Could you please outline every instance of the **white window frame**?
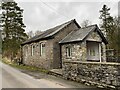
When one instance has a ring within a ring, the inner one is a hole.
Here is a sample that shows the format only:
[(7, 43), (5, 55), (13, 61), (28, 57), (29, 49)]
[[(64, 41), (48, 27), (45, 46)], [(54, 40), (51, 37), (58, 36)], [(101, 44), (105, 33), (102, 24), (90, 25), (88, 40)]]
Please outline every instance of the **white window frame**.
[(66, 46), (66, 56), (67, 58), (71, 58), (72, 56), (72, 47), (68, 46), (67, 48)]
[[(44, 45), (46, 44), (44, 43), (40, 43), (40, 56), (46, 55), (45, 54), (45, 50), (44, 51), (43, 53), (43, 45)], [(45, 45), (44, 47), (44, 49), (45, 49)]]
[(35, 55), (34, 54), (34, 50), (35, 48), (34, 47), (36, 46), (32, 45), (31, 46), (31, 56)]

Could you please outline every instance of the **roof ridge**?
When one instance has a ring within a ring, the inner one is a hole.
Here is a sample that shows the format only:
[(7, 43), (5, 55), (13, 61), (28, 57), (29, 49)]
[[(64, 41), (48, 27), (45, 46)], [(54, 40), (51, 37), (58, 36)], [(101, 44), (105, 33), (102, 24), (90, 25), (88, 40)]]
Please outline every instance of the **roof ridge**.
[(92, 24), (94, 25), (90, 25), (86, 27), (80, 28), (81, 29), (88, 28), (93, 26), (97, 26), (97, 24)]
[(72, 19), (72, 20), (65, 22), (61, 24), (55, 26), (51, 28), (47, 29), (41, 34), (38, 36), (40, 36), (50, 30), (55, 28), (59, 26), (63, 26), (63, 25), (67, 24), (67, 25), (74, 21), (76, 19)]
[(42, 33), (38, 35), (36, 35), (30, 38), (30, 39), (34, 37), (39, 36), (46, 32), (47, 31), (52, 29), (58, 26), (61, 26), (68, 23), (69, 22), (71, 22), (75, 20), (73, 19), (71, 20), (66, 22), (55, 26), (51, 28), (47, 29)]
[(53, 27), (46, 30), (42, 33), (38, 35), (36, 35), (32, 37), (26, 41), (21, 44), (29, 43), (33, 41), (37, 41), (39, 39), (47, 38), (56, 34), (57, 33), (66, 26), (72, 23), (76, 23), (75, 19), (71, 19), (73, 20), (68, 21)]
[[(100, 30), (98, 26), (96, 25), (98, 24), (93, 24), (95, 25), (91, 25), (86, 28), (82, 28), (82, 30), (80, 30), (81, 28), (77, 31), (73, 30), (75, 31), (73, 32), (68, 35), (62, 40), (58, 43), (64, 44), (65, 43), (69, 43), (73, 42), (82, 41), (90, 35), (93, 31), (97, 30), (98, 33), (102, 39), (102, 40), (106, 45), (108, 43), (102, 32)], [(92, 28), (92, 26), (93, 26), (93, 27)], [(72, 37), (72, 38), (71, 39), (71, 37)]]
[(60, 43), (66, 39), (69, 35), (78, 30), (80, 29), (76, 29), (74, 30), (69, 33), (68, 34), (68, 35), (63, 38), (59, 43)]
[[(96, 24), (95, 25), (90, 25), (91, 26), (85, 27), (85, 28), (79, 28), (79, 29), (73, 31), (67, 35), (63, 40), (61, 40), (59, 43), (68, 43), (68, 42), (74, 42), (74, 41), (82, 41), (83, 39), (86, 38), (87, 35), (89, 35), (90, 32), (93, 31), (96, 27), (92, 27), (92, 26), (96, 26)], [(71, 36), (73, 37), (74, 36), (75, 36), (74, 39), (72, 39), (70, 38)], [(77, 40), (77, 38), (75, 38), (75, 37), (80, 37), (78, 38), (79, 40)], [(77, 34), (81, 36), (77, 36)], [(81, 29), (83, 29), (82, 31)], [(88, 30), (86, 30), (87, 28)], [(84, 34), (84, 33), (86, 33)], [(73, 35), (73, 36), (72, 35)], [(68, 40), (68, 41), (67, 41)]]
[(56, 27), (67, 23), (70, 22), (74, 21), (76, 19), (72, 19), (72, 20), (67, 21), (63, 23), (57, 25), (49, 28), (44, 31), (44, 32), (48, 30), (52, 29)]

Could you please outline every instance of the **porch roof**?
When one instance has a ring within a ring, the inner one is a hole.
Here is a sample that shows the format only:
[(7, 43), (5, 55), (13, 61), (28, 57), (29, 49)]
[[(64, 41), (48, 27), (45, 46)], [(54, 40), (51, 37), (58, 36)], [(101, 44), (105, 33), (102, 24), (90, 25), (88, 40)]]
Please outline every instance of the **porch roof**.
[(95, 23), (95, 25), (91, 25), (87, 27), (78, 29), (73, 31), (69, 34), (62, 40), (59, 42), (61, 44), (73, 42), (79, 41), (83, 41), (90, 33), (91, 32), (95, 31), (96, 29), (98, 33), (101, 37), (103, 42), (106, 44), (108, 43), (106, 39), (101, 31)]

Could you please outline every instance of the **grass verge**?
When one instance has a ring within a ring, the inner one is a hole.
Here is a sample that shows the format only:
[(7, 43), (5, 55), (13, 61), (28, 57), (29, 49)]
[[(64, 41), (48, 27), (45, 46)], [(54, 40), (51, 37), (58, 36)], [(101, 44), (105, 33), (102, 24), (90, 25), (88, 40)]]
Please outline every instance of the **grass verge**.
[(32, 66), (24, 65), (23, 64), (19, 65), (16, 63), (12, 62), (6, 58), (3, 58), (2, 61), (4, 63), (18, 69), (26, 70), (34, 72), (36, 71), (37, 72), (42, 72), (48, 74), (50, 72), (47, 70), (36, 67)]

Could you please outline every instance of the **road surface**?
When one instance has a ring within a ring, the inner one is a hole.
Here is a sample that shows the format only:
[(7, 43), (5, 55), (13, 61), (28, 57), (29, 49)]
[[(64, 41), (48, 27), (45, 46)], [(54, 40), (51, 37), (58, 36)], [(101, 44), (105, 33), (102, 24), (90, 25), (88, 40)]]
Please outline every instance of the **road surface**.
[[(0, 61), (0, 90), (1, 90), (2, 86), (2, 67), (1, 69), (2, 63)], [(1, 56), (0, 58), (1, 60)]]
[(0, 79), (2, 79), (2, 83), (1, 81), (2, 85), (2, 88), (64, 88), (66, 87), (57, 84), (48, 80), (44, 79), (35, 79), (32, 77), (26, 74), (25, 74), (14, 68), (4, 64), (0, 62)]
[(3, 63), (0, 60), (0, 82), (1, 80), (0, 84), (0, 86), (1, 84), (0, 89), (3, 88), (92, 88), (87, 86), (86, 86), (79, 83), (74, 83), (76, 82), (69, 81), (56, 77), (53, 76), (48, 78), (43, 78), (37, 79), (27, 74), (23, 73), (19, 70), (12, 67)]

